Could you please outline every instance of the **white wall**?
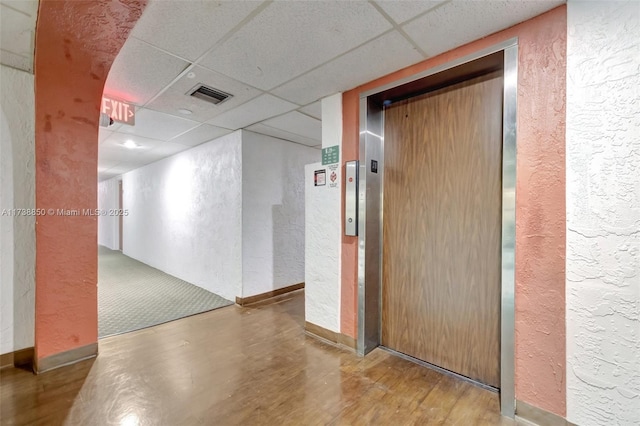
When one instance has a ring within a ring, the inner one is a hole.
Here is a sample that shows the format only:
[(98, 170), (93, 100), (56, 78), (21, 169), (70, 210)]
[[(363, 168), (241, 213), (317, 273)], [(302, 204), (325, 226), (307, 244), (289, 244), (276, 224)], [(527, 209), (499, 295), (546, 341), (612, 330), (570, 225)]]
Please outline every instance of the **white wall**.
[(123, 244), (124, 254), (231, 300), (240, 293), (242, 278), (242, 216), (242, 173), (241, 130), (230, 134), (123, 175), (123, 208), (129, 210), (129, 215), (124, 217)]
[[(102, 215), (98, 217), (98, 244), (113, 250), (119, 250), (119, 217), (111, 215)], [(119, 210), (119, 182), (121, 178), (119, 177), (103, 181), (98, 183), (98, 209), (104, 211), (115, 210)]]
[[(306, 195), (305, 219), (306, 227), (305, 316), (306, 321), (336, 332), (340, 332), (341, 264), (341, 208), (342, 168), (313, 163), (305, 167)], [(322, 100), (322, 147), (342, 146), (342, 94), (336, 94)], [(326, 170), (326, 186), (314, 186), (314, 170)], [(330, 175), (334, 168), (337, 175), (335, 186), (330, 185)]]
[(640, 103), (640, 2), (570, 1), (568, 5), (567, 122), (567, 419), (582, 426), (597, 425), (637, 425), (640, 418)]
[(320, 150), (248, 131), (242, 131), (242, 242), (243, 280), (242, 298), (267, 292), (305, 281), (305, 226), (304, 221), (305, 201), (304, 165), (320, 158)]
[[(17, 208), (24, 209), (35, 209), (35, 174), (34, 153), (35, 139), (34, 78), (31, 74), (0, 65), (0, 210)], [(35, 218), (31, 216), (14, 217), (7, 215), (0, 215), (0, 354), (34, 346), (34, 334), (35, 244)]]

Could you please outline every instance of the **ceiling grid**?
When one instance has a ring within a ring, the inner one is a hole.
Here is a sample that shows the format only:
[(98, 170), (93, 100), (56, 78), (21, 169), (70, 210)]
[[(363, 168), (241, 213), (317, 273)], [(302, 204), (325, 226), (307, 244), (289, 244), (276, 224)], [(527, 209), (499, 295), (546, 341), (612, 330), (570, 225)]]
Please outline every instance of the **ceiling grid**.
[[(564, 3), (560, 0), (494, 0), (480, 1), (458, 0), (335, 0), (301, 1), (151, 0), (114, 63), (105, 86), (105, 95), (136, 104), (136, 126), (118, 124), (99, 130), (99, 180), (110, 178), (242, 128), (313, 147), (321, 146), (321, 114), (320, 99), (351, 88), (531, 18)], [(32, 72), (37, 0), (0, 0), (1, 30), (0, 63)], [(188, 94), (198, 83), (234, 95), (216, 106)], [(138, 147), (133, 150), (123, 146), (129, 139)]]

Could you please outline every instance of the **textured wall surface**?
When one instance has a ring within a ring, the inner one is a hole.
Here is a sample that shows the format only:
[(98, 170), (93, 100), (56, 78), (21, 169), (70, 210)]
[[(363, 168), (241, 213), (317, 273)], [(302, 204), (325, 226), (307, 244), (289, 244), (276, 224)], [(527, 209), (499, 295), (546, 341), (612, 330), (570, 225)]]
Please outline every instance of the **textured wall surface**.
[(306, 227), (305, 256), (305, 317), (306, 321), (336, 332), (340, 332), (340, 281), (339, 270), (340, 258), (336, 243), (339, 239), (340, 217), (334, 213), (340, 205), (335, 193), (338, 189), (327, 186), (314, 187), (314, 171), (326, 169), (320, 162), (305, 166), (305, 219)]
[[(306, 203), (305, 218), (306, 227), (305, 296), (305, 309), (306, 321), (336, 332), (344, 333), (341, 321), (341, 261), (342, 211), (341, 207), (342, 191), (342, 168), (339, 163), (333, 166), (315, 163), (305, 168), (306, 189), (305, 194)], [(342, 94), (336, 94), (322, 99), (322, 147), (342, 146)], [(314, 170), (326, 170), (326, 185), (314, 187)], [(333, 170), (336, 174), (336, 181), (332, 184), (330, 177)]]
[[(357, 285), (351, 285), (358, 282), (358, 237), (347, 236), (342, 232), (341, 259), (341, 333), (357, 339)], [(342, 115), (340, 119), (342, 133), (341, 138), (348, 139), (351, 143), (342, 143), (342, 163), (359, 159), (359, 143), (354, 143), (352, 138), (354, 133), (357, 139), (357, 132), (351, 132), (354, 128), (353, 123), (359, 124), (358, 110), (359, 92), (352, 90), (342, 95)], [(344, 211), (344, 188), (342, 189), (342, 211)], [(343, 122), (350, 125), (342, 125)]]
[[(514, 37), (518, 37), (519, 51), (518, 68), (518, 132), (516, 238), (516, 398), (563, 416), (565, 412), (565, 304), (564, 300), (565, 272), (565, 175), (564, 156), (566, 20), (566, 7), (562, 6), (537, 17), (500, 32), (442, 54), (351, 90), (343, 95), (344, 120), (343, 151), (351, 156), (358, 145), (358, 103), (359, 93), (403, 78), (462, 57)], [(342, 272), (343, 296), (343, 325), (354, 324), (357, 283), (352, 270)], [(353, 258), (343, 259), (343, 268), (354, 267)], [(345, 250), (351, 250), (351, 242), (345, 241)]]
[[(107, 214), (98, 217), (98, 244), (114, 250), (119, 250), (119, 217), (114, 215)], [(111, 210), (119, 210), (119, 181), (120, 177), (98, 182), (98, 209), (108, 212)]]
[(320, 150), (248, 131), (242, 131), (242, 289), (242, 298), (267, 292), (294, 284), (303, 282), (305, 278), (305, 227), (304, 214), (305, 190), (304, 165), (316, 161), (320, 156)]
[[(34, 123), (34, 75), (0, 65), (0, 168), (0, 211), (7, 209), (35, 209)], [(31, 216), (12, 216), (7, 212), (0, 216), (0, 354), (34, 346), (35, 253), (35, 218)]]
[(519, 37), (516, 184), (516, 254), (515, 264), (516, 284), (516, 398), (559, 415), (565, 416), (566, 383), (565, 292), (565, 223), (566, 219), (565, 198), (565, 135), (566, 73), (566, 6), (520, 25)]
[(568, 7), (567, 126), (567, 419), (579, 425), (637, 425), (640, 418), (640, 105), (640, 3), (635, 1), (621, 2), (570, 1)]
[[(44, 209), (97, 209), (97, 161), (99, 108), (104, 84), (111, 65), (132, 28), (142, 13), (147, 0), (95, 1), (67, 1), (40, 0), (35, 45), (35, 109), (36, 207)], [(35, 350), (36, 360), (97, 342), (97, 219), (91, 216), (46, 215), (38, 217), (36, 224), (36, 305)]]
[(123, 208), (129, 210), (129, 215), (124, 217), (123, 246), (124, 254), (165, 272), (231, 300), (241, 294), (242, 274), (242, 181), (241, 130), (130, 172), (123, 175)]

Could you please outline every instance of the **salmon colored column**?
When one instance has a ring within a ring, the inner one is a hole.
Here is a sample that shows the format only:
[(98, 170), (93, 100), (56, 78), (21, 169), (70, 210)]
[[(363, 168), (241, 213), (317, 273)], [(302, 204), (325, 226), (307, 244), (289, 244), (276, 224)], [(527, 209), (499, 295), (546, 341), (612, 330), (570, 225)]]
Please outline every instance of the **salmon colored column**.
[[(357, 265), (358, 253), (358, 237), (344, 236), (344, 228), (342, 233), (341, 274), (341, 333), (357, 339), (357, 293), (358, 271)], [(359, 89), (343, 93), (343, 103), (342, 107), (343, 115), (343, 134), (342, 157), (344, 162), (358, 160), (359, 156)], [(342, 187), (342, 210), (344, 216), (345, 198), (345, 188)]]
[[(346, 160), (357, 159), (359, 142), (358, 133), (359, 93), (392, 82), (478, 51), (514, 37), (518, 37), (519, 54), (518, 73), (516, 244), (516, 398), (530, 404), (562, 416), (566, 413), (565, 275), (565, 117), (566, 35), (567, 27), (566, 6), (561, 6), (538, 17), (363, 85), (343, 94), (343, 155)], [(356, 338), (357, 328), (357, 242), (344, 237), (342, 250), (341, 332)]]
[[(99, 108), (104, 84), (113, 61), (146, 5), (146, 0), (95, 1), (61, 0), (40, 0), (36, 32), (35, 67), (36, 208), (47, 213), (36, 220), (36, 279), (35, 346), (36, 370), (41, 370), (50, 356), (81, 348), (85, 357), (88, 351), (97, 351), (97, 218), (90, 216), (64, 215), (61, 210), (70, 211), (97, 208), (97, 169)], [(73, 361), (73, 353), (68, 353), (65, 362)]]

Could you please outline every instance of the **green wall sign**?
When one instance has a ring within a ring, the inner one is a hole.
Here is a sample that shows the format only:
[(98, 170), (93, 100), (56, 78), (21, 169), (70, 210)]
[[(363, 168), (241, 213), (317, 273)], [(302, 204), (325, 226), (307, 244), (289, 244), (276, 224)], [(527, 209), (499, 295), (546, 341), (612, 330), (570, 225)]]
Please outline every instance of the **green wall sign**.
[(334, 164), (339, 162), (339, 145), (338, 145), (322, 149), (322, 165)]

